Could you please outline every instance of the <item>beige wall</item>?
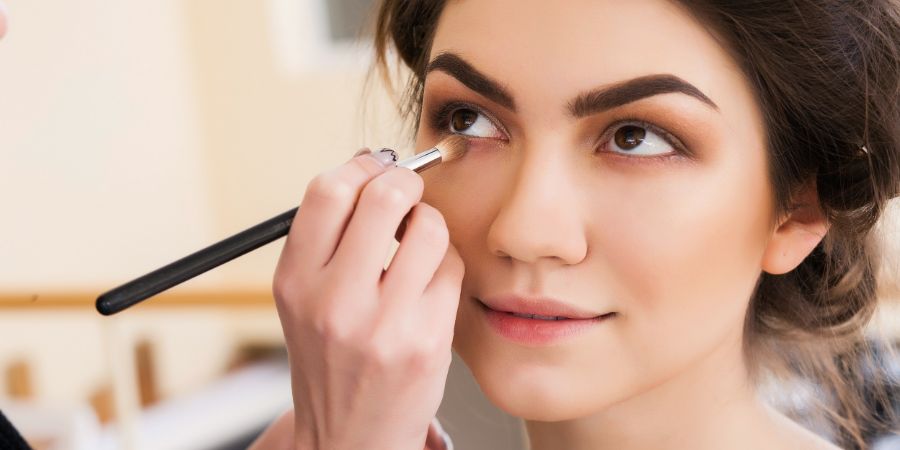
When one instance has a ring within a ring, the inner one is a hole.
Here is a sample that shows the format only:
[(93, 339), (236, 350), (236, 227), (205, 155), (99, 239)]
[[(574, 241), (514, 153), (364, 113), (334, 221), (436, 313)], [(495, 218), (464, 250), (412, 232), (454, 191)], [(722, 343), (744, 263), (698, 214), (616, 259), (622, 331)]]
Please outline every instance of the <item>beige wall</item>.
[[(399, 145), (392, 108), (378, 88), (369, 99), (370, 116), (364, 136), (361, 92), (367, 64), (310, 66), (287, 71), (274, 52), (269, 1), (160, 0), (155, 2), (43, 1), (10, 0), (10, 30), (0, 49), (0, 188), (4, 210), (0, 228), (0, 286), (5, 290), (38, 294), (62, 290), (101, 291), (297, 205), (309, 178), (347, 159), (359, 146)], [(189, 282), (178, 289), (241, 287), (267, 289), (280, 244), (276, 243)]]
[[(191, 27), (189, 40), (195, 65), (194, 76), (201, 119), (200, 128), (205, 140), (201, 153), (210, 168), (211, 212), (218, 235), (225, 235), (297, 205), (308, 180), (317, 173), (341, 163), (361, 146), (402, 146), (398, 139), (395, 115), (382, 90), (374, 89), (370, 97), (363, 99), (362, 88), (368, 66), (364, 60), (356, 65), (344, 65), (288, 70), (278, 60), (274, 52), (268, 10), (256, 2), (240, 1), (197, 0), (185, 3), (185, 12)], [(238, 263), (221, 268), (230, 283), (268, 284), (279, 249), (277, 244), (242, 258)]]
[(9, 0), (10, 30), (0, 46), (0, 190), (4, 210), (0, 224), (0, 285), (3, 289), (39, 293), (58, 290), (102, 288), (163, 262), (209, 238), (215, 229), (209, 207), (210, 192), (208, 168), (198, 151), (204, 140), (200, 132), (190, 56), (184, 45), (186, 26), (179, 2), (33, 1)]

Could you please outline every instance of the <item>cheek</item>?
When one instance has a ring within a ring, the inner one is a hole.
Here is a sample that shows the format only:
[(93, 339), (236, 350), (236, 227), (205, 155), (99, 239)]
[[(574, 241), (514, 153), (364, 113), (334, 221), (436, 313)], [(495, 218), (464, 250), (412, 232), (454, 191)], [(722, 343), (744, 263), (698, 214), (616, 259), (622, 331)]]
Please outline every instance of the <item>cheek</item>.
[(421, 173), (425, 187), (422, 200), (438, 209), (442, 214), (448, 226), (452, 243), (456, 246), (467, 265), (476, 251), (484, 252), (487, 232), (498, 209), (498, 197), (504, 190), (504, 186), (509, 183), (511, 167), (497, 157), (498, 153), (490, 148), (470, 148), (469, 152), (461, 158), (452, 162), (438, 165)]
[[(470, 157), (453, 163), (439, 165), (422, 173), (425, 184), (422, 201), (432, 205), (441, 212), (449, 230), (451, 242), (459, 253), (465, 265), (465, 272), (462, 288), (462, 296), (469, 295), (478, 290), (477, 280), (490, 271), (491, 256), (486, 245), (486, 238), (492, 219), (495, 215), (497, 202), (493, 196), (502, 191), (502, 176), (479, 176), (490, 170), (496, 174), (496, 165), (479, 164), (485, 161), (473, 161)], [(461, 304), (458, 310), (457, 327), (470, 323), (464, 317), (467, 311), (466, 304)]]
[(750, 295), (760, 272), (760, 262), (766, 241), (768, 220), (771, 207), (763, 162), (732, 161), (713, 168), (700, 167), (661, 177), (648, 177), (642, 180), (620, 177), (609, 180), (604, 186), (611, 195), (604, 197), (606, 213), (597, 209), (595, 217), (602, 217), (602, 223), (592, 224), (594, 245), (608, 269), (608, 281), (615, 291), (610, 293), (620, 306), (628, 321), (621, 331), (627, 335), (622, 341), (635, 347), (628, 353), (637, 359), (646, 354), (646, 364), (666, 364), (666, 359), (685, 358), (687, 352), (698, 352), (709, 349), (736, 327), (741, 327)]

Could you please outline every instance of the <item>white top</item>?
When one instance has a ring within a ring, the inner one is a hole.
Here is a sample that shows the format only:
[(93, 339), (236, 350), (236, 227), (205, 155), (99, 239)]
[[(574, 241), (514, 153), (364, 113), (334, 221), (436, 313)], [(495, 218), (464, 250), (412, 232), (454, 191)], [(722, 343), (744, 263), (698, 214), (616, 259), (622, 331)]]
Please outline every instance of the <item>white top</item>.
[[(436, 416), (432, 421), (429, 430), (428, 434), (431, 435), (433, 434), (439, 437), (443, 442), (444, 446), (444, 450), (454, 450), (453, 443), (449, 435), (445, 432)], [(426, 450), (431, 450), (426, 446)], [(438, 448), (433, 450), (439, 450)]]

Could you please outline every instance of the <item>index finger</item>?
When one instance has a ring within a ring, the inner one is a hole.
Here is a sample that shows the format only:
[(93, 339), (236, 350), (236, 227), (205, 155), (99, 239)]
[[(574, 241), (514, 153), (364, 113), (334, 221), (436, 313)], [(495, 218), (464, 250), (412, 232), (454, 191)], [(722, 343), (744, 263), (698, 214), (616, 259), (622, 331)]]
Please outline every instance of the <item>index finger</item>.
[(317, 176), (308, 184), (304, 197), (296, 213), (282, 253), (282, 261), (290, 265), (297, 265), (300, 269), (317, 270), (324, 266), (331, 258), (339, 242), (345, 228), (354, 210), (362, 188), (372, 179), (385, 171), (389, 164), (380, 161), (396, 161), (396, 153), (392, 151), (358, 155), (340, 166)]

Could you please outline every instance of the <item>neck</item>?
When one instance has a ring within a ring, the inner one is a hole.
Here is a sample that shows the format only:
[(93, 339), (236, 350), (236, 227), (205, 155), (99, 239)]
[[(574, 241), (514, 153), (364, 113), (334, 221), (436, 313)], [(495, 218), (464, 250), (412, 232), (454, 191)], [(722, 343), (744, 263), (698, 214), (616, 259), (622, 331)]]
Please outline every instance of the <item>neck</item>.
[(673, 450), (688, 449), (695, 450), (716, 449), (759, 448), (765, 435), (766, 423), (771, 421), (771, 411), (762, 404), (748, 378), (742, 355), (740, 329), (735, 334), (706, 357), (675, 377), (645, 392), (604, 409), (592, 415), (571, 420), (552, 422), (525, 421), (531, 450), (549, 450), (563, 448), (574, 450), (645, 450), (665, 448)]

